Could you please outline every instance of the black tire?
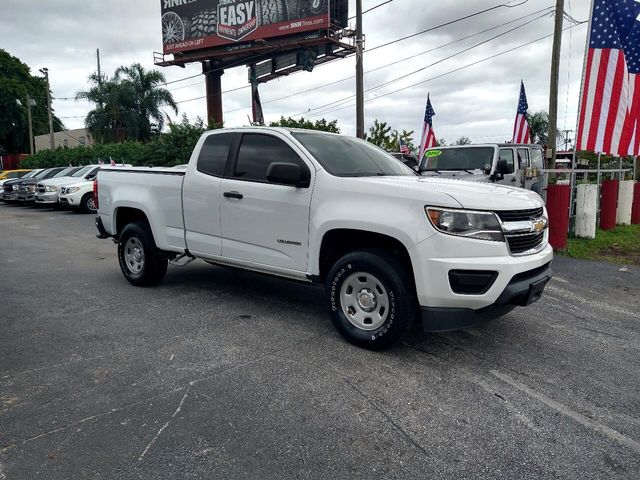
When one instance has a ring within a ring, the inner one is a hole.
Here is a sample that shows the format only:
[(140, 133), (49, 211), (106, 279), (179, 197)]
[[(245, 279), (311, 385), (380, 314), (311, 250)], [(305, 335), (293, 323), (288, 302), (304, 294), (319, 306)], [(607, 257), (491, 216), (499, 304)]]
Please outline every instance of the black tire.
[[(331, 317), (335, 327), (346, 340), (357, 346), (373, 350), (379, 350), (389, 347), (408, 331), (415, 318), (417, 307), (412, 278), (399, 260), (381, 250), (368, 250), (350, 253), (339, 259), (332, 267), (327, 277), (325, 286)], [(361, 308), (360, 300), (351, 307), (342, 302), (342, 290), (345, 286), (344, 294), (349, 295), (349, 287), (354, 281), (359, 282), (364, 278), (372, 278), (380, 284), (376, 286), (377, 292), (364, 288), (358, 294), (352, 289), (354, 298), (359, 298), (359, 294), (366, 291), (365, 295), (373, 294), (373, 300), (369, 300), (369, 306), (376, 309), (366, 314)], [(362, 323), (363, 328), (356, 325), (356, 315), (373, 315), (376, 321), (366, 317)], [(357, 277), (356, 273), (365, 273), (368, 277)], [(385, 304), (385, 297), (387, 307), (383, 313), (382, 309)], [(364, 323), (369, 323), (372, 327), (367, 327)], [(376, 325), (380, 320), (384, 323)]]
[(208, 10), (205, 10), (192, 17), (189, 29), (190, 34), (189, 38), (200, 38), (217, 33), (216, 32), (217, 22), (217, 13), (216, 9), (212, 9)]
[(82, 198), (80, 204), (80, 210), (85, 213), (97, 213), (97, 208), (95, 208), (95, 201), (93, 193), (86, 193)]
[(285, 0), (266, 0), (258, 3), (259, 9), (259, 13), (260, 25), (267, 25), (280, 22), (287, 20), (287, 8)]
[[(118, 247), (118, 257), (121, 270), (126, 279), (132, 284), (138, 286), (151, 286), (160, 283), (167, 271), (168, 260), (156, 246), (150, 227), (146, 222), (137, 222), (126, 225), (119, 238)], [(135, 253), (135, 248), (140, 248), (142, 256), (140, 256), (141, 262), (131, 260)], [(140, 262), (141, 263), (140, 268), (136, 268)]]

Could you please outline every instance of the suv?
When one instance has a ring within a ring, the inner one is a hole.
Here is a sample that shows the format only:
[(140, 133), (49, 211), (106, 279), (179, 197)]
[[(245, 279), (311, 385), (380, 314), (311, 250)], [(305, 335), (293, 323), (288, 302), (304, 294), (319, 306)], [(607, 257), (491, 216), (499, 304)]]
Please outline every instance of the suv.
[(35, 199), (36, 204), (41, 205), (49, 205), (54, 206), (58, 205), (58, 199), (60, 190), (63, 186), (79, 182), (83, 180), (91, 181), (95, 177), (97, 172), (100, 167), (97, 165), (90, 165), (83, 167), (79, 167), (75, 173), (64, 177), (56, 177), (39, 182), (37, 186), (37, 193)]
[(478, 182), (495, 182), (528, 189), (540, 194), (542, 189), (538, 178), (543, 167), (543, 149), (541, 145), (504, 143), (502, 144), (487, 144), (437, 147), (426, 150), (419, 168), (420, 175), (442, 178), (455, 178)]

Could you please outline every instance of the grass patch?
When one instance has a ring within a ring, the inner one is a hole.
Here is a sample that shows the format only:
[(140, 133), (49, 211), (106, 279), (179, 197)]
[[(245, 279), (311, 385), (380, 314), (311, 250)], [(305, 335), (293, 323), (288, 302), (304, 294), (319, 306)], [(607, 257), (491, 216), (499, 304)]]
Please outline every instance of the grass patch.
[(574, 258), (594, 260), (602, 260), (622, 264), (630, 264), (640, 266), (640, 225), (633, 225), (629, 226), (620, 226), (611, 231), (597, 230), (595, 239), (569, 238), (567, 251), (562, 253)]

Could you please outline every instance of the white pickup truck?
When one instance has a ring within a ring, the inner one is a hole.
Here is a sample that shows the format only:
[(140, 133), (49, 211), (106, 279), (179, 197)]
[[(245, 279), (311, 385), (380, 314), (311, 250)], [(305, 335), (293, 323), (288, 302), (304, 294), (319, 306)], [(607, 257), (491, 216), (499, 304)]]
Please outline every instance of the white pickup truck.
[(250, 127), (206, 132), (198, 142), (186, 168), (102, 168), (93, 186), (99, 207), (96, 222), (99, 238), (113, 238), (118, 246), (118, 259), (125, 278), (134, 285), (154, 285), (166, 274), (168, 262), (194, 257), (213, 264), (229, 266), (325, 285), (328, 308), (336, 328), (349, 342), (371, 349), (385, 348), (399, 338), (414, 320), (419, 318), (425, 331), (446, 331), (472, 326), (538, 300), (551, 276), (552, 248), (548, 245), (547, 214), (540, 196), (530, 191), (500, 185), (421, 177), (382, 150), (362, 140), (320, 132), (290, 129)]

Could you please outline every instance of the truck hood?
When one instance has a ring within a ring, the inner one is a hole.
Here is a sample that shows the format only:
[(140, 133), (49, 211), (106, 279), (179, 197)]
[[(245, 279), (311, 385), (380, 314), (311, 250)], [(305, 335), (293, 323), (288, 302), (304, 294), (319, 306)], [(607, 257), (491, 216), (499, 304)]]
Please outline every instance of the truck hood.
[(484, 210), (522, 210), (538, 208), (545, 204), (537, 193), (528, 190), (491, 183), (482, 183), (453, 179), (412, 176), (404, 176), (402, 177), (357, 177), (351, 179), (364, 184), (368, 184), (380, 194), (387, 194), (398, 196), (401, 190), (402, 194), (423, 201), (427, 205), (432, 202), (434, 206), (439, 206), (438, 201), (444, 194), (456, 201), (462, 208)]
[(54, 186), (59, 186), (68, 184), (72, 183), (76, 183), (83, 179), (76, 177), (60, 177), (58, 178), (54, 178), (41, 181), (40, 184)]

